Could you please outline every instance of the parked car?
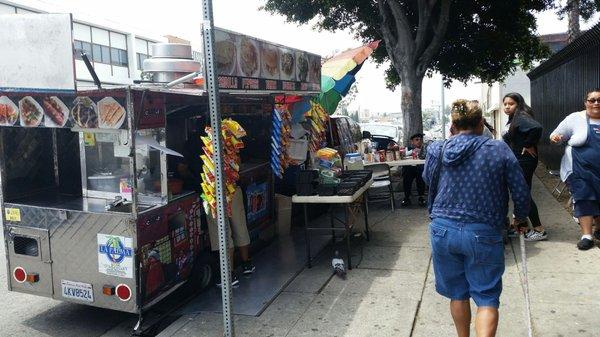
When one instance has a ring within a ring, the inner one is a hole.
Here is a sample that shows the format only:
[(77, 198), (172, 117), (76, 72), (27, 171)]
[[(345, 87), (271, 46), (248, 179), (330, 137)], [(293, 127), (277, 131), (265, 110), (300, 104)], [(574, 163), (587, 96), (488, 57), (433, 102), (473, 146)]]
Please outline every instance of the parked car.
[(363, 132), (365, 131), (371, 133), (371, 140), (377, 143), (377, 150), (387, 149), (390, 142), (394, 142), (397, 144), (402, 144), (402, 131), (400, 127), (396, 125), (391, 124), (375, 123), (364, 123), (359, 126)]

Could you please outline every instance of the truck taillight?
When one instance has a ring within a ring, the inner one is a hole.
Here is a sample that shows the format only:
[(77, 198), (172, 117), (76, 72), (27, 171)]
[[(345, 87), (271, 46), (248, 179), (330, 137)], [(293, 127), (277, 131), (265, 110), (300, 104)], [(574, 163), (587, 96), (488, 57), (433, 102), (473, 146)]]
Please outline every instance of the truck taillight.
[(127, 301), (131, 299), (132, 294), (131, 290), (128, 285), (122, 284), (120, 284), (116, 286), (116, 294), (118, 298), (122, 301)]
[(13, 271), (13, 276), (15, 280), (19, 283), (24, 283), (27, 279), (27, 274), (23, 267), (16, 267)]
[(29, 273), (31, 274), (27, 274), (26, 279), (29, 283), (35, 283), (39, 281), (39, 274), (37, 273)]

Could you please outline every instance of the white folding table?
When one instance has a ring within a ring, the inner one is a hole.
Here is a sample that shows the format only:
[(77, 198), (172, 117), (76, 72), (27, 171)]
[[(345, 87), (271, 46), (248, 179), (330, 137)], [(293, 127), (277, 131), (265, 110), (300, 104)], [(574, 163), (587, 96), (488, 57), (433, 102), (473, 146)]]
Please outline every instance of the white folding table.
[[(321, 196), (317, 195), (307, 196), (302, 196), (294, 195), (292, 198), (292, 203), (303, 204), (306, 244), (307, 264), (308, 268), (312, 267), (311, 261), (310, 242), (310, 237), (309, 232), (314, 231), (331, 230), (333, 242), (335, 239), (335, 231), (345, 231), (347, 249), (348, 269), (352, 269), (350, 241), (352, 225), (349, 222), (349, 213), (348, 206), (364, 194), (373, 183), (373, 179), (371, 179), (351, 196)], [(344, 209), (344, 220), (342, 221), (335, 217), (331, 209), (330, 212), (331, 227), (309, 227), (307, 209), (307, 204), (319, 204), (342, 205)], [(368, 222), (368, 209), (365, 197), (362, 201), (362, 207), (364, 216), (366, 235), (367, 241), (370, 238)], [(335, 219), (342, 223), (344, 227), (335, 226)]]

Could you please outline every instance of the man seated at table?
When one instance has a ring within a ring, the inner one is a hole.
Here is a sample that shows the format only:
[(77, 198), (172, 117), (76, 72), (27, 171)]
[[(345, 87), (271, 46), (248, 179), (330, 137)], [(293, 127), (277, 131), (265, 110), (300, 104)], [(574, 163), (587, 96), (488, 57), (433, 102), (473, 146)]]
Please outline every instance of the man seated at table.
[[(416, 180), (418, 199), (418, 204), (423, 207), (426, 206), (426, 200), (424, 196), (425, 192), (425, 184), (422, 178), (422, 176), (424, 165), (416, 165), (412, 166), (404, 166), (402, 171), (403, 173), (403, 184), (405, 196), (404, 200), (402, 202), (402, 207), (411, 206), (411, 193), (413, 180)], [(423, 149), (423, 138), (424, 134), (420, 133), (416, 133), (410, 137), (410, 144), (407, 150), (407, 156), (412, 156), (416, 158), (421, 158), (424, 153), (422, 153)]]

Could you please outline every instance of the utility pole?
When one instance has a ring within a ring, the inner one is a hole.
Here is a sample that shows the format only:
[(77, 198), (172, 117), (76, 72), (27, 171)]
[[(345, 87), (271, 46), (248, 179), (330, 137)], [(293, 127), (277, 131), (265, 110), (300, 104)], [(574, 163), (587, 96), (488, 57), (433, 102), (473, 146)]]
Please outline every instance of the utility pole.
[(228, 232), (229, 228), (226, 225), (226, 214), (225, 183), (223, 167), (223, 145), (221, 133), (221, 124), (220, 103), (218, 81), (215, 64), (214, 41), (214, 29), (212, 5), (212, 0), (202, 0), (203, 14), (202, 29), (205, 65), (204, 72), (207, 93), (208, 93), (214, 152), (215, 175), (216, 180), (217, 214), (219, 241), (220, 265), (223, 319), (223, 334), (227, 337), (231, 337), (235, 336), (231, 312), (231, 281), (230, 264), (227, 244)]

